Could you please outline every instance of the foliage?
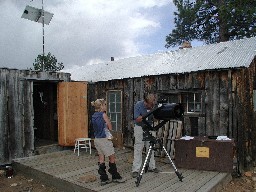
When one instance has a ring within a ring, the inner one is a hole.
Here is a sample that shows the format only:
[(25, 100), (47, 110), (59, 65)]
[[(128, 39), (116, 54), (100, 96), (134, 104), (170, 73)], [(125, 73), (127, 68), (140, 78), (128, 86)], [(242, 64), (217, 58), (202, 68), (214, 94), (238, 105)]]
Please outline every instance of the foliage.
[(38, 70), (42, 71), (42, 63), (43, 65), (43, 70), (46, 71), (59, 71), (63, 69), (64, 67), (63, 63), (61, 62), (62, 63), (57, 63), (57, 61), (56, 57), (49, 52), (46, 56), (43, 56), (43, 54), (37, 56), (37, 59), (36, 57), (34, 64), (33, 62), (34, 70)]
[(199, 40), (203, 41), (207, 44), (218, 42), (226, 41), (236, 39), (240, 39), (244, 37), (251, 37), (256, 35), (256, 0), (173, 0), (174, 3), (178, 11), (174, 12), (175, 16), (175, 27), (172, 31), (166, 38), (166, 48), (173, 46), (178, 45), (185, 41)]

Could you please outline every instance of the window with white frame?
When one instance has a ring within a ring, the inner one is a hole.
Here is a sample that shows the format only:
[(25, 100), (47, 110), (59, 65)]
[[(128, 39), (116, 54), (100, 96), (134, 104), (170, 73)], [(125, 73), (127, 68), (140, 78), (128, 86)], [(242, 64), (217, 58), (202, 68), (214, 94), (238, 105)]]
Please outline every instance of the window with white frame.
[(181, 96), (181, 102), (183, 105), (185, 114), (186, 113), (201, 113), (202, 111), (202, 97), (200, 92), (195, 92), (197, 93), (182, 93)]
[(200, 92), (181, 92), (179, 93), (174, 93), (164, 94), (161, 96), (169, 98), (168, 99), (168, 102), (171, 103), (180, 103), (182, 104), (184, 108), (184, 112), (187, 113), (202, 113), (202, 93)]
[(107, 104), (108, 102), (107, 112), (112, 124), (112, 127), (113, 131), (122, 131), (122, 91), (118, 90), (111, 90), (107, 92)]

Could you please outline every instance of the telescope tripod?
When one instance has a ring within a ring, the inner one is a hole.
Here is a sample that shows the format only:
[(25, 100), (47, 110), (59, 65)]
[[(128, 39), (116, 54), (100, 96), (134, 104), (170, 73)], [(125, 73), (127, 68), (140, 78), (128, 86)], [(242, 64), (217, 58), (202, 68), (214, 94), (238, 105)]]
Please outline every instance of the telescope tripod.
[(163, 145), (160, 139), (157, 139), (150, 134), (149, 132), (147, 133), (143, 132), (147, 135), (145, 136), (147, 137), (143, 138), (143, 141), (149, 141), (150, 145), (147, 153), (146, 158), (139, 174), (137, 177), (137, 181), (135, 182), (137, 187), (138, 187), (142, 178), (142, 177), (144, 170), (147, 171), (147, 168), (149, 164), (152, 153), (152, 150), (156, 150), (155, 145), (156, 144), (158, 143), (162, 149), (163, 149), (170, 161), (172, 166), (174, 169), (177, 176), (181, 182), (184, 177), (182, 175), (177, 169), (174, 163), (171, 158), (166, 149)]

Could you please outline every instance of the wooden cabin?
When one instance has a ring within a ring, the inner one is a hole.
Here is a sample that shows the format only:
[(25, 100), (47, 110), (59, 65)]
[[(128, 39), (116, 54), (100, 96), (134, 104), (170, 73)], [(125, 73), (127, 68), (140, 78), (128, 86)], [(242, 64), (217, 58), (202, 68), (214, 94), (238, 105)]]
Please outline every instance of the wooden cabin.
[[(184, 117), (182, 121), (182, 135), (199, 136), (226, 136), (235, 140), (237, 157), (242, 167), (247, 167), (255, 163), (256, 157), (256, 89), (256, 37), (238, 40), (192, 48), (186, 48), (175, 51), (166, 52), (143, 56), (121, 59), (114, 61), (82, 67), (75, 71), (71, 72), (71, 79), (78, 81), (85, 81), (89, 82), (88, 89), (88, 102), (92, 101), (98, 98), (106, 98), (108, 103), (108, 113), (111, 119), (117, 139), (114, 144), (119, 147), (126, 146), (133, 147), (133, 108), (135, 103), (143, 98), (143, 95), (147, 92), (156, 92), (159, 98), (164, 98), (173, 103), (182, 103), (185, 108)], [(171, 132), (167, 136), (163, 137), (166, 145), (172, 145), (170, 136)], [(88, 107), (89, 119), (93, 112), (92, 108)], [(177, 125), (173, 125), (180, 122), (170, 122), (169, 129)], [(89, 120), (89, 133), (91, 128)]]
[[(171, 121), (162, 129), (158, 131), (158, 136), (162, 137), (169, 153), (173, 153), (173, 139), (177, 134), (195, 136), (216, 136), (225, 135), (235, 140), (237, 156), (242, 167), (247, 167), (255, 163), (256, 157), (256, 54), (256, 37), (192, 48), (188, 48), (142, 56), (123, 59), (82, 67), (69, 73), (41, 72), (35, 71), (10, 69), (4, 68), (0, 69), (0, 95), (1, 99), (0, 106), (0, 135), (1, 139), (0, 146), (0, 164), (8, 163), (15, 158), (34, 155), (37, 145), (37, 141), (45, 140), (55, 142), (62, 146), (74, 146), (74, 138), (92, 136), (90, 118), (93, 112), (90, 102), (98, 98), (106, 98), (108, 105), (108, 114), (112, 120), (115, 138), (114, 143), (116, 147), (133, 147), (133, 108), (135, 103), (143, 98), (144, 93), (153, 92), (157, 93), (159, 99), (163, 98), (172, 103), (182, 103), (185, 109), (184, 117), (181, 122)], [(181, 132), (172, 132), (176, 127)]]
[(14, 158), (30, 156), (34, 154), (36, 146), (41, 144), (37, 142), (45, 140), (49, 142), (54, 143), (58, 141), (58, 129), (57, 106), (57, 92), (58, 84), (62, 82), (70, 82), (70, 74), (66, 73), (46, 72), (40, 72), (36, 71), (1, 68), (0, 71), (0, 139), (1, 137), (0, 146), (0, 164), (10, 163)]

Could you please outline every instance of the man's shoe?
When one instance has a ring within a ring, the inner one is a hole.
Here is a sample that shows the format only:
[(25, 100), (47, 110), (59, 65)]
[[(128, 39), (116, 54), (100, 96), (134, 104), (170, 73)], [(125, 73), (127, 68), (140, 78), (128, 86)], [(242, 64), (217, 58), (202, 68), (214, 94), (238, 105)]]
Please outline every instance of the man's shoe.
[(138, 176), (138, 172), (132, 172), (132, 177), (135, 178)]
[(121, 183), (123, 183), (127, 180), (121, 177), (118, 179), (112, 179), (112, 182)]
[(101, 184), (101, 186), (111, 183), (111, 181), (109, 180), (105, 180), (103, 181), (102, 179)]
[(159, 173), (160, 171), (160, 170), (156, 168), (154, 169), (149, 169), (148, 172), (150, 172)]

